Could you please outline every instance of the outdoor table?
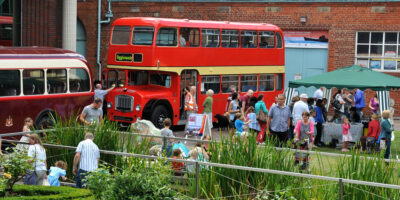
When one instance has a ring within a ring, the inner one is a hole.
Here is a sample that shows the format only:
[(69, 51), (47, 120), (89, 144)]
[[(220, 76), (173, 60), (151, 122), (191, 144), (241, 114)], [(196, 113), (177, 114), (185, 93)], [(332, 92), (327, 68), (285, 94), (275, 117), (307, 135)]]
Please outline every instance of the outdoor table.
[[(326, 144), (330, 143), (333, 139), (337, 139), (340, 144), (342, 144), (342, 134), (343, 136), (342, 129), (342, 124), (334, 123), (325, 123), (323, 124), (322, 137), (322, 141)], [(352, 142), (356, 142), (360, 141), (360, 139), (363, 133), (363, 124), (361, 123), (352, 123), (351, 126), (349, 133), (351, 134), (352, 138)]]

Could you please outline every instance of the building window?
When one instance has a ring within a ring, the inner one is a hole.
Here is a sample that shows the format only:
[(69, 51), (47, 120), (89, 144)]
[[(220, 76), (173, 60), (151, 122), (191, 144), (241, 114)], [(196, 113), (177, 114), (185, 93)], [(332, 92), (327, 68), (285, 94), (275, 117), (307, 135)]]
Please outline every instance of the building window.
[(254, 91), (257, 91), (257, 75), (242, 75), (241, 78), (241, 92), (248, 92), (250, 89)]
[(129, 44), (131, 28), (130, 26), (115, 26), (113, 29), (111, 43), (114, 45), (125, 45)]
[(400, 70), (400, 47), (399, 36), (400, 32), (357, 32), (355, 56), (355, 63), (361, 66), (370, 68), (371, 69), (387, 71), (395, 71)]
[(219, 29), (202, 29), (201, 32), (202, 47), (219, 47), (220, 42), (219, 41), (220, 33)]
[(220, 92), (220, 77), (218, 76), (202, 76), (201, 91), (202, 94), (205, 94), (207, 90), (211, 89), (215, 92), (213, 93), (216, 94)]
[(237, 75), (223, 75), (222, 78), (221, 85), (222, 93), (231, 93), (231, 92), (230, 88), (235, 86), (236, 92), (239, 86), (239, 76)]
[(237, 48), (239, 44), (239, 31), (237, 30), (222, 30), (222, 47), (227, 48)]
[(177, 29), (173, 28), (160, 28), (157, 35), (157, 46), (177, 46)]

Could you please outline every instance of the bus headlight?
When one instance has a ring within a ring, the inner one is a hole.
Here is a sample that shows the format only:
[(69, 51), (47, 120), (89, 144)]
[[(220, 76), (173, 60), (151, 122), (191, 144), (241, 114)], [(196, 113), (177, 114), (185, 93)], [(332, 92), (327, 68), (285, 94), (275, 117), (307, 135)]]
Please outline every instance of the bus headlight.
[(112, 108), (112, 103), (110, 102), (107, 103), (107, 108)]
[(141, 107), (139, 104), (137, 105), (136, 105), (135, 109), (138, 113), (140, 111)]

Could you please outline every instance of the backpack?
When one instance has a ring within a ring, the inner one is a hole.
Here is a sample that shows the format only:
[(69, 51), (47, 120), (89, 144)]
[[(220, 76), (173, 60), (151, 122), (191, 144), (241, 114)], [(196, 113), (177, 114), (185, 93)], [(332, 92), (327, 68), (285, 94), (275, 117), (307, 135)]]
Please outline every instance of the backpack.
[(340, 110), (341, 108), (341, 104), (340, 103), (336, 98), (336, 96), (331, 103), (332, 107), (336, 110)]

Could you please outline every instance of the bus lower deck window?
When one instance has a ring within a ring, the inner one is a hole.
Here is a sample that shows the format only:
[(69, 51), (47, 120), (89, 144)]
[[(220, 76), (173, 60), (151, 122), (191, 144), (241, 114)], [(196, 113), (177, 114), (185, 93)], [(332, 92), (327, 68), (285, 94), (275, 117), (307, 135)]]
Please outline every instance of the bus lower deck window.
[(0, 70), (0, 96), (15, 96), (20, 95), (21, 90), (20, 79), (20, 71), (16, 70)]

